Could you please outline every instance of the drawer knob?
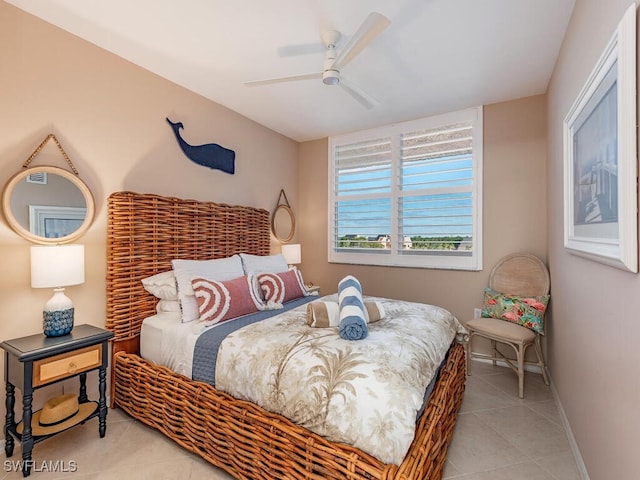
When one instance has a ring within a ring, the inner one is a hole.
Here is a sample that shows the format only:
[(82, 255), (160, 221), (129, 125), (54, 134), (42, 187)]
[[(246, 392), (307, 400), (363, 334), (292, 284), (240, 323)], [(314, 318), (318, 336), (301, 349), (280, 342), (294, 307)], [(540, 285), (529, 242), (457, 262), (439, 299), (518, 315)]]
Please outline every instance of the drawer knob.
[(75, 363), (71, 362), (69, 365), (68, 372), (72, 374), (75, 373), (78, 369), (77, 365)]

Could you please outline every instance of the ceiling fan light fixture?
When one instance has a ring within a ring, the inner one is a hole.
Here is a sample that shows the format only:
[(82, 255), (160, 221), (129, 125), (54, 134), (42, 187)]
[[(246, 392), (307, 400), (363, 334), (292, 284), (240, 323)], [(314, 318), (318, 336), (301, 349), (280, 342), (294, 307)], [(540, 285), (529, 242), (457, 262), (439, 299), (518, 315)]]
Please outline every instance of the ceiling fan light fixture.
[(339, 84), (340, 80), (339, 72), (335, 70), (325, 70), (322, 75), (322, 80), (325, 85), (335, 85)]

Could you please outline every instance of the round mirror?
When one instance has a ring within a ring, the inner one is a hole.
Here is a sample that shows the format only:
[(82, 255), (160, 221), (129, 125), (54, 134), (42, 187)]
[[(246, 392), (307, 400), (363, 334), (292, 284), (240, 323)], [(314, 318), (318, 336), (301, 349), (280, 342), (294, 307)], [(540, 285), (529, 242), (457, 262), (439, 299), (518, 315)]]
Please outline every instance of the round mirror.
[(22, 170), (11, 178), (5, 188), (3, 195), (3, 212), (11, 228), (21, 236), (36, 243), (49, 244), (71, 242), (86, 232), (93, 220), (95, 207), (93, 197), (87, 186), (73, 173), (57, 167), (49, 166), (38, 166)]
[(295, 218), (293, 212), (289, 206), (282, 204), (275, 209), (271, 217), (271, 229), (274, 236), (280, 241), (285, 243), (289, 241), (293, 238), (295, 230)]

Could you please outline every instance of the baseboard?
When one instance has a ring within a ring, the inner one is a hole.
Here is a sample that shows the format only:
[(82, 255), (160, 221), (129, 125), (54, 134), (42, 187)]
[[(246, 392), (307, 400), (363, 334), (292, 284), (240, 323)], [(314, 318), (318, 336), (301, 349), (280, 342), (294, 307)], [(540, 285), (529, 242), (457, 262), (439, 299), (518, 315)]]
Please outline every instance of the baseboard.
[[(542, 370), (539, 366), (535, 365), (531, 365), (525, 364), (524, 366), (524, 370), (534, 373), (542, 374)], [(472, 356), (472, 361), (476, 361), (481, 363), (492, 364), (492, 360), (484, 358)], [(503, 360), (496, 360), (496, 365), (503, 367), (510, 368), (508, 364)]]
[(554, 384), (553, 379), (549, 375), (550, 386), (554, 400), (555, 401), (562, 424), (567, 435), (568, 441), (574, 457), (579, 473), (581, 480), (590, 480), (588, 473), (574, 436), (572, 432), (570, 424), (564, 410), (557, 391)]

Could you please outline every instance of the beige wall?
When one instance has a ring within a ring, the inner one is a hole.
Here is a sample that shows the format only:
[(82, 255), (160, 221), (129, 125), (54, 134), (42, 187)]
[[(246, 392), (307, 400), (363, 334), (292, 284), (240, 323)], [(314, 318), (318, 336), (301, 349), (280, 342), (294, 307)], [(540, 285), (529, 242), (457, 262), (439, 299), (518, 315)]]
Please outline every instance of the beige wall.
[(546, 260), (546, 112), (544, 96), (536, 96), (510, 102), (484, 106), (484, 208), (483, 214), (484, 270), (476, 272), (331, 264), (327, 262), (327, 174), (327, 139), (302, 143), (299, 148), (299, 217), (299, 239), (302, 245), (302, 268), (305, 278), (321, 286), (323, 294), (335, 292), (337, 283), (344, 275), (353, 274), (359, 278), (366, 294), (424, 302), (440, 305), (452, 311), (460, 320), (465, 321), (473, 316), (473, 308), (481, 306), (483, 289), (486, 284), (491, 267), (500, 257), (515, 251), (529, 251)]
[[(123, 190), (164, 194), (272, 209), (276, 204), (280, 189), (284, 187), (293, 209), (297, 211), (297, 143), (257, 124), (221, 106), (184, 89), (0, 1), (0, 184), (4, 185), (21, 166), (48, 133), (55, 133), (96, 199), (96, 218), (88, 233), (78, 240), (86, 249), (86, 282), (82, 285), (67, 288), (67, 293), (76, 304), (76, 323), (105, 324), (106, 224), (106, 199), (111, 192)], [(46, 289), (30, 289), (29, 244), (10, 230), (3, 218), (0, 222), (0, 340), (42, 332), (42, 306), (53, 293)], [(236, 151), (236, 172), (234, 176), (197, 165), (185, 157), (178, 147), (173, 132), (164, 119), (168, 117), (185, 124), (184, 137), (190, 144), (217, 143)], [(68, 166), (50, 141), (32, 165), (52, 164), (64, 168)], [(36, 405), (50, 393), (38, 391), (36, 395)], [(0, 418), (5, 418), (3, 400), (0, 404)], [(4, 399), (4, 385), (0, 390)]]
[(640, 364), (638, 360), (638, 313), (640, 309), (640, 279), (638, 275), (629, 273), (569, 254), (563, 247), (563, 138), (563, 120), (630, 3), (630, 0), (577, 0), (548, 92), (548, 250), (552, 279), (552, 298), (551, 309), (554, 320), (549, 337), (549, 360), (555, 385), (591, 480), (628, 479), (640, 478), (640, 458), (636, 452), (640, 439)]

